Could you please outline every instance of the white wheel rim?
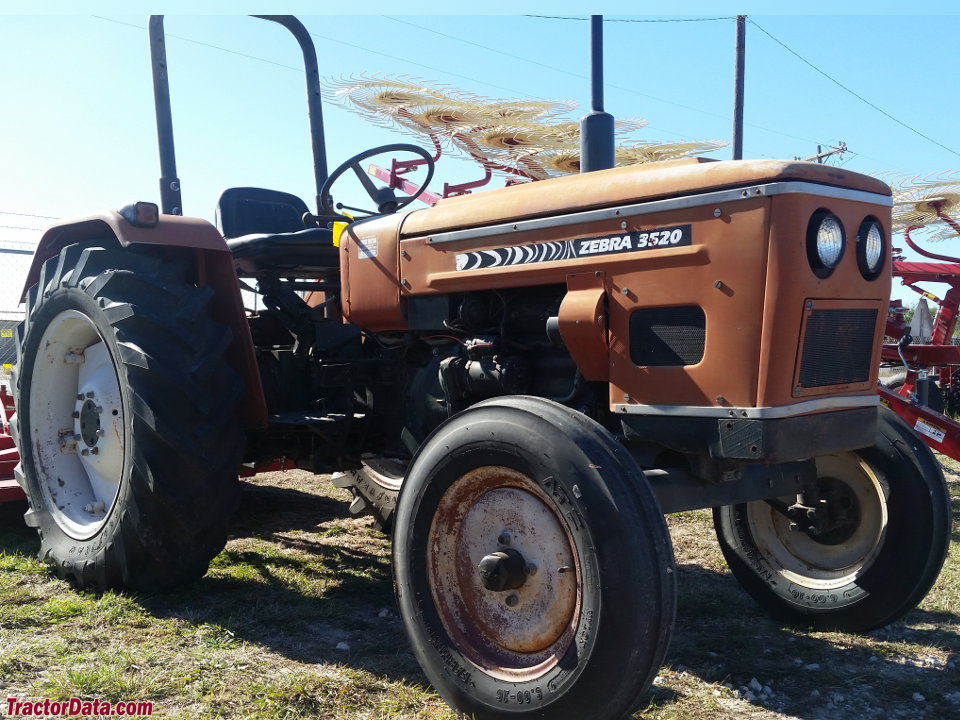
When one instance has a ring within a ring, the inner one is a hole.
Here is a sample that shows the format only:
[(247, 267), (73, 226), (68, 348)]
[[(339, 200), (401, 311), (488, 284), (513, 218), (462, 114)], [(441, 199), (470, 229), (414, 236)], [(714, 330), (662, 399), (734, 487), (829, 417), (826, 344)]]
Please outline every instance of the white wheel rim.
[(88, 539), (97, 533), (110, 515), (119, 491), (124, 459), (124, 409), (117, 370), (103, 339), (90, 318), (78, 311), (68, 310), (57, 315), (47, 327), (41, 339), (34, 364), (29, 405), (30, 429), (34, 459), (45, 504), (55, 521), (67, 535), (79, 540)]
[[(790, 520), (766, 503), (756, 502), (747, 504), (747, 515), (751, 533), (758, 550), (774, 570), (787, 580), (806, 587), (821, 590), (839, 589), (853, 581), (871, 565), (882, 547), (888, 520), (885, 494), (879, 480), (871, 468), (854, 453), (817, 458), (818, 477), (842, 483), (858, 505), (860, 521), (845, 541), (834, 544), (825, 544), (804, 532), (789, 529)], [(781, 500), (794, 502), (792, 497)]]

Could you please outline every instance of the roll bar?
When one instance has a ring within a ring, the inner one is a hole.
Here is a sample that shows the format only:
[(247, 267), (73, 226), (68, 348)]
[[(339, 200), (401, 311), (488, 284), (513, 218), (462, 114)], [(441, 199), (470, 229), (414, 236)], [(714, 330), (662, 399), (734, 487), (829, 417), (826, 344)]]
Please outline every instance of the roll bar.
[[(149, 35), (158, 141), (161, 171), (160, 186), (161, 209), (164, 214), (182, 215), (182, 203), (180, 181), (177, 176), (169, 82), (164, 29), (164, 15), (151, 15), (149, 22)], [(319, 191), (328, 176), (318, 67), (315, 47), (309, 33), (303, 24), (293, 16), (281, 15), (257, 15), (251, 16), (279, 24), (291, 32), (300, 46), (303, 55), (306, 79), (308, 114), (315, 177), (317, 209), (319, 214)]]

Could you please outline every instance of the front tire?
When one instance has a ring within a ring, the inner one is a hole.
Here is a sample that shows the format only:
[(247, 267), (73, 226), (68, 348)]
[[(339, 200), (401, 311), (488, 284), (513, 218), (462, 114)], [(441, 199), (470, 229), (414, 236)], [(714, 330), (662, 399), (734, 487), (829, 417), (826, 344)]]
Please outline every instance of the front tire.
[(663, 661), (673, 627), (675, 603), (674, 562), (667, 528), (652, 490), (629, 454), (604, 427), (561, 405), (537, 398), (513, 397), (482, 402), (448, 420), (431, 435), (415, 457), (403, 485), (396, 512), (393, 555), (398, 602), (412, 647), (431, 683), (454, 709), (478, 720), (528, 718), (618, 720), (635, 708)]
[(185, 265), (105, 242), (101, 245), (72, 245), (44, 264), (38, 284), (28, 292), (25, 322), (18, 328), (18, 354), (14, 383), (17, 411), (12, 425), (22, 461), (14, 471), (30, 502), (25, 522), (36, 528), (41, 538), (40, 557), (80, 586), (119, 587), (141, 591), (160, 591), (203, 576), (210, 560), (226, 543), (226, 519), (238, 500), (236, 469), (242, 457), (243, 437), (234, 410), (242, 391), (237, 376), (224, 364), (231, 331), (210, 319), (210, 291), (190, 284)]
[[(720, 546), (734, 576), (749, 595), (776, 619), (817, 629), (862, 632), (890, 624), (921, 602), (938, 575), (946, 555), (951, 524), (949, 495), (940, 467), (926, 445), (891, 411), (882, 407), (875, 445), (867, 449), (817, 458), (818, 482), (829, 512), (841, 511), (841, 521), (821, 536), (790, 529), (790, 520), (765, 501), (715, 508), (714, 521)], [(793, 502), (793, 498), (781, 498), (784, 503)]]

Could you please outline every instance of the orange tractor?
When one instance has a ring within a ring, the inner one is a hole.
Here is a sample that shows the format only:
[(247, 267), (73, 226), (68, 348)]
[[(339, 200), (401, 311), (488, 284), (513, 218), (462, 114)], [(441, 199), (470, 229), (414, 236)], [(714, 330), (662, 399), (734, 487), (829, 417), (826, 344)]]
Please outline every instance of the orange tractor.
[[(338, 213), (332, 198), (344, 171), (365, 178), (366, 151), (327, 174), (314, 49), (302, 24), (288, 17), (270, 17), (292, 31), (304, 46), (318, 185), (316, 215), (294, 195), (251, 188), (228, 189), (217, 207), (218, 225), (180, 216), (160, 18), (152, 20), (163, 171), (163, 214), (147, 202), (53, 226), (39, 244), (25, 289), (26, 319), (18, 331), (12, 428), (21, 455), (16, 476), (30, 499), (25, 521), (41, 534), (41, 557), (79, 585), (156, 591), (198, 578), (225, 543), (225, 523), (238, 493), (237, 469), (265, 467), (276, 460), (334, 477), (392, 533), (396, 596), (413, 650), (434, 687), (456, 710), (477, 718), (618, 719), (637, 706), (665, 656), (674, 622), (676, 568), (663, 513), (712, 507), (718, 540), (732, 572), (747, 593), (775, 617), (809, 627), (863, 631), (893, 622), (924, 598), (944, 562), (950, 523), (947, 489), (934, 457), (908, 426), (879, 404), (876, 385), (890, 286), (890, 190), (875, 178), (803, 162), (686, 160), (603, 170), (441, 200), (428, 209), (397, 212), (413, 200), (366, 181), (374, 211), (352, 222)], [(245, 312), (240, 287), (256, 288), (263, 310)], [(390, 156), (405, 150), (430, 158), (416, 146), (388, 146)]]

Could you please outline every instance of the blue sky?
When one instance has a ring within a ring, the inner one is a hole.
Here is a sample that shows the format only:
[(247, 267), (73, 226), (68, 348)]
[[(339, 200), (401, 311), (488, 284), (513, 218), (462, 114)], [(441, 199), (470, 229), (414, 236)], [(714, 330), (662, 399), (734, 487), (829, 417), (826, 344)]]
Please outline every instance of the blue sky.
[[(803, 15), (778, 12), (781, 3), (681, 3), (676, 14), (663, 15), (664, 3), (604, 3), (606, 47), (606, 109), (619, 118), (644, 118), (649, 124), (631, 137), (637, 141), (730, 140), (732, 120), (734, 13), (748, 13), (745, 158), (812, 156), (818, 146), (846, 142), (845, 168), (871, 173), (938, 174), (960, 168), (957, 81), (960, 17), (948, 2), (904, 7), (903, 3), (844, 3), (803, 3)], [(42, 14), (0, 16), (0, 61), (3, 72), (0, 141), (0, 246), (34, 244), (48, 219), (116, 208), (133, 199), (157, 200), (158, 164), (145, 16), (126, 3), (105, 2), (90, 7), (43, 2), (28, 9)], [(184, 213), (211, 219), (218, 192), (227, 186), (259, 185), (313, 197), (301, 62), (295, 42), (280, 27), (238, 15), (211, 15), (248, 9), (241, 3), (207, 3), (202, 6), (169, 3), (166, 22), (179, 174), (183, 181)], [(391, 14), (397, 3), (364, 3), (365, 16), (316, 15), (319, 5), (302, 3), (307, 13), (301, 16), (317, 44), (322, 77), (387, 74), (457, 87), (492, 98), (573, 100), (581, 104), (573, 120), (588, 110), (588, 38), (586, 21), (497, 14), (518, 11), (517, 3), (484, 3), (484, 15), (455, 15), (450, 4), (403, 5), (408, 15)], [(330, 103), (324, 109), (330, 166), (368, 147), (412, 138), (374, 126)], [(558, 2), (523, 4), (528, 14), (584, 18), (582, 4)], [(440, 181), (469, 179), (477, 174), (469, 164), (444, 158), (437, 169)], [(8, 281), (0, 281), (0, 306), (6, 302)], [(728, 159), (729, 147), (710, 154)], [(66, 6), (78, 14), (58, 14)]]

